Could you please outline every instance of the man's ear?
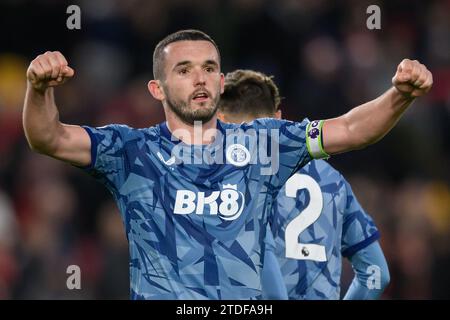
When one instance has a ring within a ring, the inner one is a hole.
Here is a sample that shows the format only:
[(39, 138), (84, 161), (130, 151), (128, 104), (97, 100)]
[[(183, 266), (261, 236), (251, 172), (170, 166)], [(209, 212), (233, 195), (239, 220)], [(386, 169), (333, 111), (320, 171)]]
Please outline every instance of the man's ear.
[(276, 119), (282, 119), (282, 113), (281, 109), (280, 109), (276, 111), (275, 116)]
[(148, 83), (148, 89), (152, 96), (156, 99), (160, 101), (164, 100), (165, 99), (165, 95), (159, 80), (150, 80)]
[(224, 92), (224, 87), (225, 77), (223, 73), (221, 73), (220, 76), (220, 94), (223, 94)]

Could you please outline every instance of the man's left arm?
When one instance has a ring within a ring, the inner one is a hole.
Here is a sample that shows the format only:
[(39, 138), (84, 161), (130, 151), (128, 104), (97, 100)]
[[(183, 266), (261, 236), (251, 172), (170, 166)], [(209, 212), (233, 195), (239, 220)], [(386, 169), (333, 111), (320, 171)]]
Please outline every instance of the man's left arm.
[(343, 221), (341, 243), (341, 252), (343, 256), (349, 259), (355, 272), (355, 276), (351, 285), (344, 298), (352, 300), (359, 299), (378, 299), (381, 295), (388, 284), (390, 280), (388, 265), (378, 241), (380, 234), (372, 218), (364, 210), (355, 196), (349, 183), (341, 175), (341, 178), (344, 183), (344, 193), (347, 199), (345, 208), (343, 212)]
[(355, 274), (354, 278), (343, 299), (346, 300), (374, 300), (379, 299), (385, 289), (390, 281), (390, 276), (387, 262), (380, 245), (378, 241), (377, 241), (360, 250), (350, 257), (348, 257), (351, 263)]
[(354, 108), (347, 113), (339, 117), (326, 120), (319, 126), (322, 126), (322, 139), (321, 143), (324, 151), (328, 154), (334, 154), (363, 148), (378, 141), (392, 129), (406, 109), (411, 105), (415, 98), (424, 95), (431, 89), (433, 82), (433, 78), (431, 72), (422, 64), (415, 60), (404, 59), (399, 65), (395, 75), (392, 80), (394, 86), (379, 97), (373, 100)]

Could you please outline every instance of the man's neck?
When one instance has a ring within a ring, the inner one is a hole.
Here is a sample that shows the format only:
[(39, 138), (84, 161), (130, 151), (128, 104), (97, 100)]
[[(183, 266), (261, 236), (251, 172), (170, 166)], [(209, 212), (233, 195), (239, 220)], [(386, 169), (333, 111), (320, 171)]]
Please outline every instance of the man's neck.
[(166, 110), (166, 119), (168, 128), (171, 134), (182, 141), (187, 144), (208, 144), (212, 143), (216, 134), (217, 126), (217, 117), (216, 113), (208, 122), (197, 122), (193, 125), (187, 124), (181, 120), (178, 116), (169, 110)]

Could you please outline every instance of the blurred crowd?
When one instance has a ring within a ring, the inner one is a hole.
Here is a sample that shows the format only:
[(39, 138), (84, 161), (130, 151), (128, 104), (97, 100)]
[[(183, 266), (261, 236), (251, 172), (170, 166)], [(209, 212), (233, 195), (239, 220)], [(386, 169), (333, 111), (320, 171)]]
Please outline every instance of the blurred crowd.
[[(221, 50), (224, 73), (239, 68), (250, 68), (274, 75), (283, 96), (282, 109), (284, 117), (293, 120), (334, 117), (380, 94), (390, 86), (397, 64), (405, 57), (416, 59), (427, 65), (434, 75), (434, 87), (428, 96), (416, 101), (397, 126), (383, 141), (365, 150), (333, 157), (329, 160), (350, 182), (361, 204), (373, 217), (381, 232), (381, 243), (391, 270), (391, 283), (383, 295), (383, 299), (450, 299), (450, 1), (272, 0), (120, 0), (69, 1), (46, 0), (32, 1), (1, 0), (0, 5), (0, 299), (125, 299), (129, 298), (128, 249), (121, 220), (111, 196), (104, 188), (79, 169), (31, 152), (26, 143), (21, 122), (21, 114), (26, 83), (25, 76), (27, 66), (35, 56), (48, 50), (60, 50), (76, 72), (76, 77), (55, 92), (61, 120), (67, 123), (100, 126), (111, 123), (123, 123), (136, 127), (148, 127), (164, 120), (162, 106), (147, 93), (146, 83), (152, 78), (152, 49), (164, 36), (179, 29), (196, 28), (205, 31), (215, 39)], [(68, 30), (66, 7), (75, 3), (81, 7), (81, 30)], [(366, 29), (367, 8), (372, 3), (381, 7), (381, 30)], [(68, 290), (66, 285), (68, 265), (78, 265), (81, 269), (81, 290)], [(353, 276), (351, 266), (345, 264), (341, 287), (344, 293)]]

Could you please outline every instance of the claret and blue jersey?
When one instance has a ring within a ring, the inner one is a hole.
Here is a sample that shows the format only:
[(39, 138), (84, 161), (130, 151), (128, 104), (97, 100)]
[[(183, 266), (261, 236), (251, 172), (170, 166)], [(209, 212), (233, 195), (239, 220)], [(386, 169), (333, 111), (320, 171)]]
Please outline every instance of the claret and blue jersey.
[[(119, 207), (129, 243), (131, 299), (257, 299), (262, 297), (261, 272), (263, 261), (264, 244), (273, 195), (297, 169), (312, 160), (307, 150), (305, 132), (308, 121), (298, 122), (270, 119), (260, 119), (248, 124), (235, 125), (218, 122), (217, 127), (223, 135), (212, 144), (201, 146), (187, 146), (172, 136), (165, 123), (145, 129), (135, 129), (121, 125), (110, 125), (98, 128), (84, 127), (91, 137), (92, 163), (86, 170), (105, 185), (113, 195)], [(246, 141), (253, 136), (264, 129), (269, 132), (269, 140), (276, 139), (279, 143), (278, 168), (274, 174), (260, 174), (265, 164), (248, 162), (248, 156), (254, 157)], [(220, 155), (229, 160), (224, 163), (207, 163), (201, 158), (205, 152), (211, 155)], [(181, 159), (172, 152), (180, 146), (190, 151), (191, 162), (186, 165), (186, 158)], [(225, 143), (225, 136), (233, 131), (244, 140), (231, 146)]]

